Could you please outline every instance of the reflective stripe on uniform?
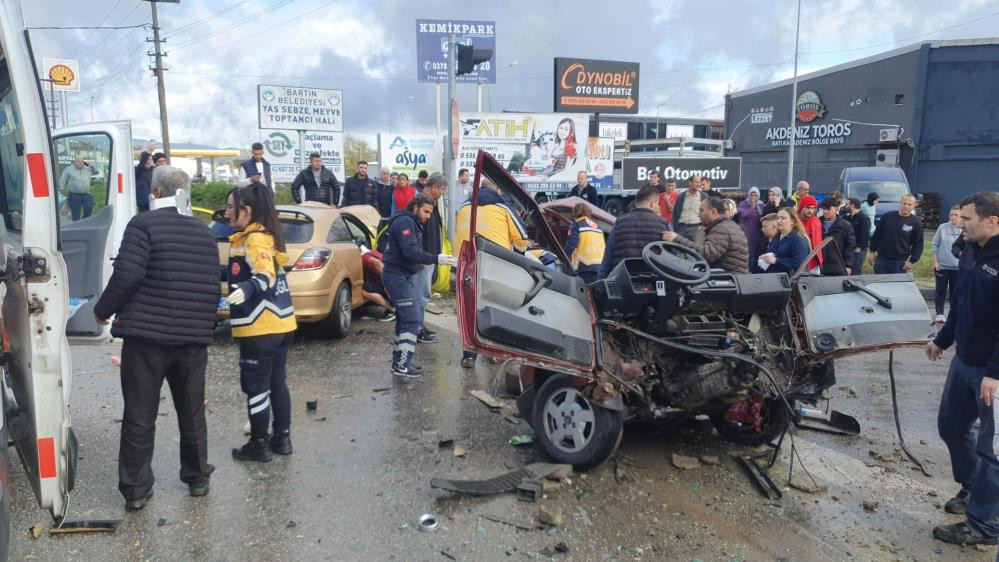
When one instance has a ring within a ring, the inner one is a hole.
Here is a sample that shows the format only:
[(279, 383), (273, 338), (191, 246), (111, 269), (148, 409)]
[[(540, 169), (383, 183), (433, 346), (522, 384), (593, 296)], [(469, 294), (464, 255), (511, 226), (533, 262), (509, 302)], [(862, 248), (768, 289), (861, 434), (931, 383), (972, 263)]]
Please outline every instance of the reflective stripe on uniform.
[(253, 311), (246, 316), (241, 318), (232, 318), (229, 323), (233, 326), (244, 326), (252, 324), (265, 310), (269, 310), (280, 318), (286, 318), (294, 315), (294, 307), (292, 306), (282, 309), (278, 308), (277, 306), (269, 301), (261, 301)]
[(260, 404), (251, 408), (249, 412), (251, 416), (267, 409), (270, 405), (269, 397)]
[(262, 393), (252, 397), (248, 399), (248, 402), (251, 406), (263, 400), (268, 396), (270, 391), (266, 391)]

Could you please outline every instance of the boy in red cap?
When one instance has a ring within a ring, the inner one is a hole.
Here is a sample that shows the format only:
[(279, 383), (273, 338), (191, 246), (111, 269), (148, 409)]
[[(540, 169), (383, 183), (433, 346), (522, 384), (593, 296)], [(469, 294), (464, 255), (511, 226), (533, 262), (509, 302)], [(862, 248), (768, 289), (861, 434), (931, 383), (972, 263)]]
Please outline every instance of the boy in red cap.
[[(823, 231), (821, 221), (816, 215), (818, 204), (816, 198), (810, 195), (805, 195), (799, 198), (798, 205), (798, 212), (803, 226), (808, 235), (811, 250), (821, 243), (823, 236)], [(814, 270), (816, 273), (820, 271), (823, 261), (822, 252), (819, 252), (810, 260), (807, 266), (809, 270)]]

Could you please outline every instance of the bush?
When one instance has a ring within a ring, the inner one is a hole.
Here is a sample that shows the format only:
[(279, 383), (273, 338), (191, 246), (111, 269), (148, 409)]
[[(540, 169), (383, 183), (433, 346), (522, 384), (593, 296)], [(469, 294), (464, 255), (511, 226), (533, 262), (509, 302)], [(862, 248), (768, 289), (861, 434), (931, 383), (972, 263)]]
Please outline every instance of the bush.
[[(205, 182), (205, 183), (192, 185), (192, 206), (214, 210), (225, 209), (228, 193), (236, 186), (223, 182)], [(288, 184), (276, 184), (275, 201), (276, 205), (290, 205), (294, 204)]]

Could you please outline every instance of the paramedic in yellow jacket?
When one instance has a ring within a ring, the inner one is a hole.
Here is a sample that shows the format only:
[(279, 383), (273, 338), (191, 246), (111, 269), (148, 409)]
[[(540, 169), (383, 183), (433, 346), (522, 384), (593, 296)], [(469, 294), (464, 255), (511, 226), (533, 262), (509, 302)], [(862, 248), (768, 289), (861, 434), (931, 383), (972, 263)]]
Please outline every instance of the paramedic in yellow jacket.
[[(502, 199), (500, 188), (483, 177), (478, 196), (478, 204), (476, 223), (477, 234), (505, 248), (525, 252), (528, 245), (526, 228), (515, 211)], [(455, 231), (456, 243), (454, 247), (460, 253), (463, 243), (469, 239), (472, 207), (470, 199), (462, 205), (455, 218)], [(474, 367), (476, 356), (475, 352), (463, 351), (461, 364), (465, 369)]]
[(574, 206), (573, 211), (574, 222), (570, 228), (564, 247), (566, 254), (570, 257), (572, 266), (579, 277), (589, 284), (597, 280), (605, 249), (605, 242), (604, 233), (591, 218), (591, 208), (585, 203), (579, 203)]
[[(292, 452), (290, 436), (290, 395), (286, 381), (286, 362), (289, 348), (296, 325), (290, 292), (283, 268), (288, 259), (271, 189), (262, 183), (254, 182), (247, 186), (233, 190), (229, 195), (226, 213), (231, 225), (237, 232), (230, 237), (231, 244), (227, 272), (230, 289), (228, 299), (233, 336), (240, 345), (240, 385), (247, 398), (247, 408), (251, 429), (251, 439), (241, 448), (231, 450), (235, 460), (269, 462), (272, 452), (286, 456)], [(273, 435), (267, 434), (271, 411), (273, 411)]]
[[(476, 233), (505, 248), (524, 253), (528, 247), (526, 227), (516, 212), (502, 199), (500, 189), (494, 184), (483, 178), (479, 192)], [(472, 206), (469, 199), (460, 208), (455, 219), (456, 248), (459, 253), (463, 243), (469, 239)]]

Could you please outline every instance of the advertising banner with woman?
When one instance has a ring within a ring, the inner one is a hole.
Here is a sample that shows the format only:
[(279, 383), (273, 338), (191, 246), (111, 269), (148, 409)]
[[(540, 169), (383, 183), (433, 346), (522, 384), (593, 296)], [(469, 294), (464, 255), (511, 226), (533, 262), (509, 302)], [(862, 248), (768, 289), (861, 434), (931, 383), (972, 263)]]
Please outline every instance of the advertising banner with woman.
[(529, 191), (567, 192), (575, 185), (577, 172), (584, 171), (590, 174), (588, 136), (589, 116), (585, 114), (569, 114), (539, 113), (535, 114), (503, 113), (461, 113), (460, 118), (461, 132), (457, 168), (473, 169), (478, 150), (485, 150), (495, 158)]

